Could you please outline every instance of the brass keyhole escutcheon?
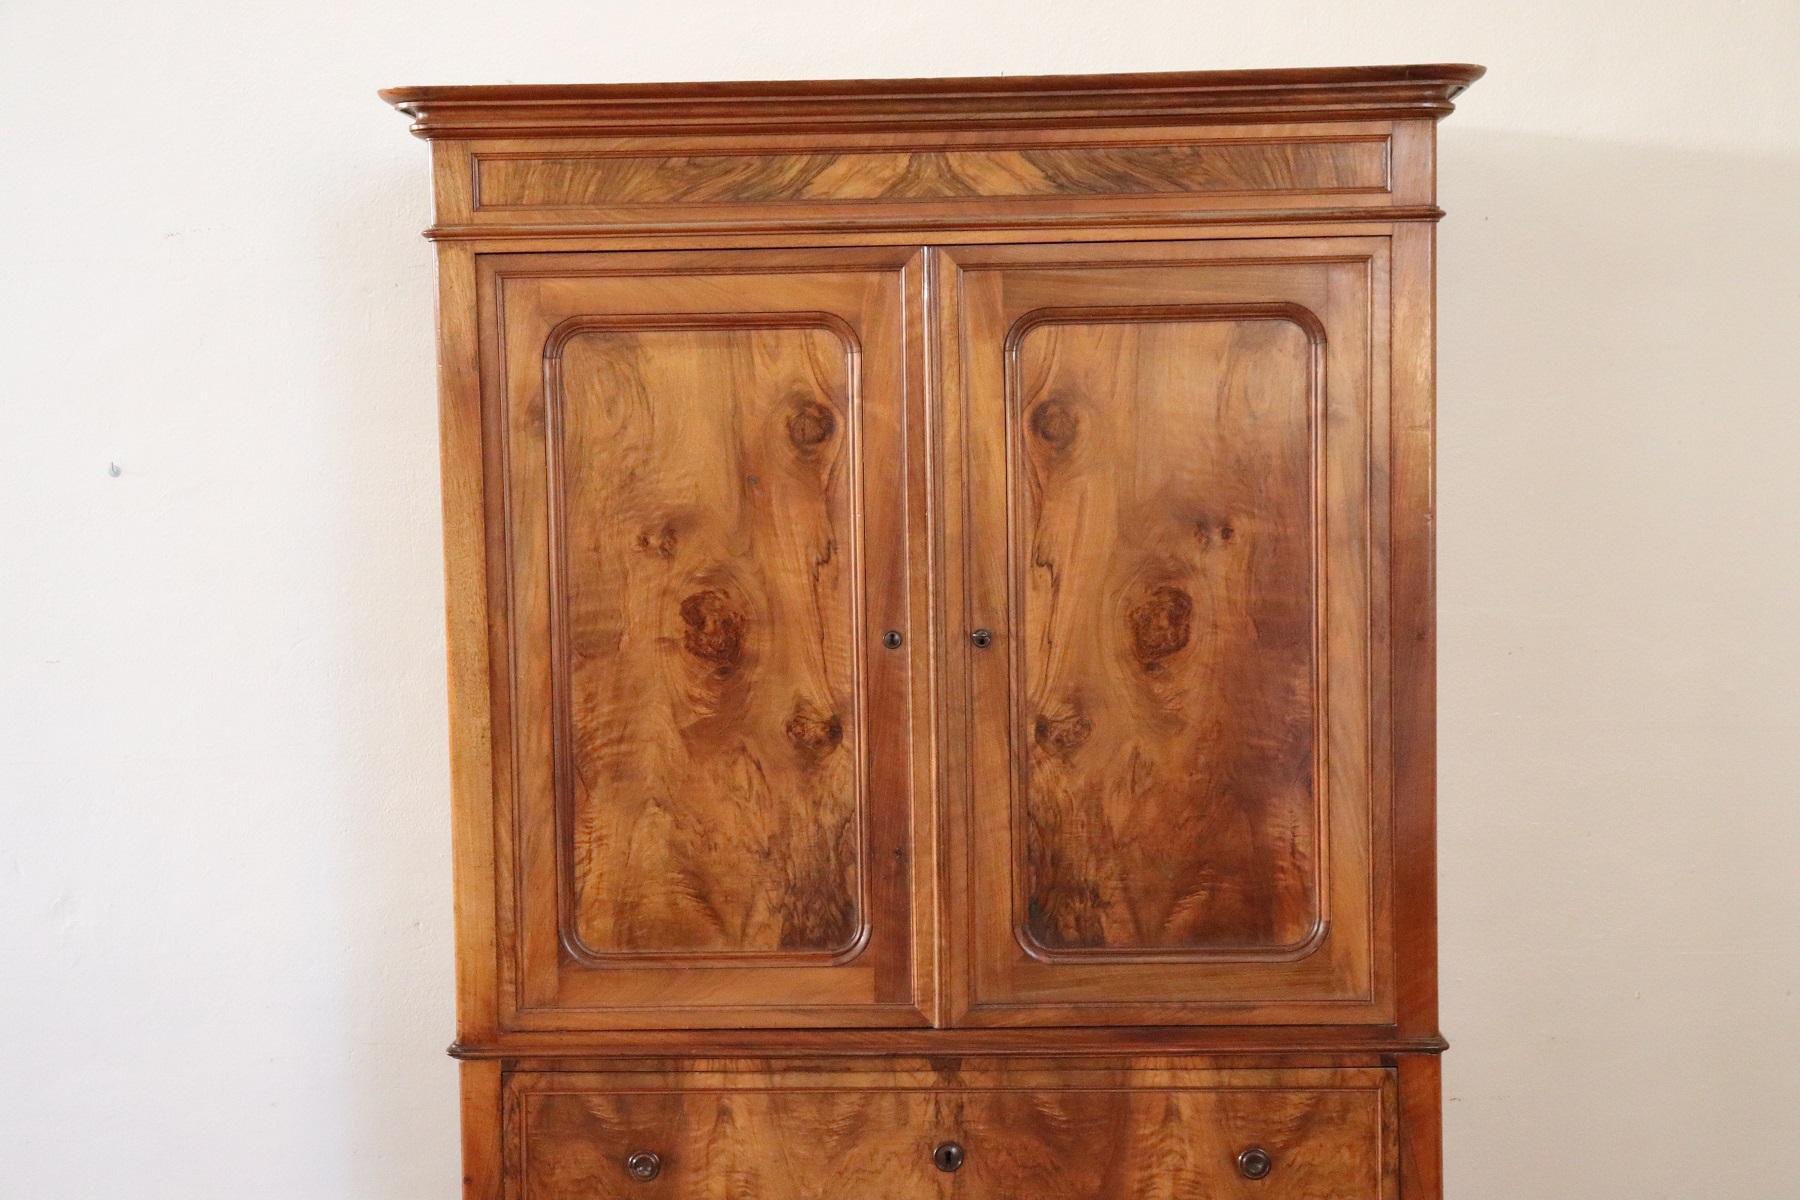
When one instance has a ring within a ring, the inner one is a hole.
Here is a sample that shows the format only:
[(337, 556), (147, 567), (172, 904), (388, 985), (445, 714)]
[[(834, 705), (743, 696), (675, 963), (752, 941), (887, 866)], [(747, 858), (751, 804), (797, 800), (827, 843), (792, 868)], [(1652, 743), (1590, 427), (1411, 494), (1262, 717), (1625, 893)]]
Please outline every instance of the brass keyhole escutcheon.
[(1270, 1154), (1261, 1147), (1252, 1147), (1245, 1150), (1238, 1156), (1237, 1164), (1241, 1174), (1248, 1179), (1259, 1180), (1268, 1176), (1272, 1169), (1273, 1163)]
[(965, 1158), (964, 1148), (958, 1143), (950, 1141), (938, 1145), (934, 1150), (932, 1156), (934, 1164), (938, 1170), (945, 1172), (954, 1172), (963, 1165)]
[(660, 1173), (662, 1165), (659, 1155), (649, 1151), (639, 1151), (630, 1154), (626, 1161), (626, 1169), (633, 1178), (639, 1181), (649, 1181), (655, 1179)]
[(902, 633), (897, 630), (888, 630), (882, 636), (882, 643), (887, 649), (892, 650), (900, 648), (904, 639)]
[(971, 642), (978, 649), (986, 649), (992, 644), (994, 636), (991, 630), (984, 628), (974, 630), (971, 636)]

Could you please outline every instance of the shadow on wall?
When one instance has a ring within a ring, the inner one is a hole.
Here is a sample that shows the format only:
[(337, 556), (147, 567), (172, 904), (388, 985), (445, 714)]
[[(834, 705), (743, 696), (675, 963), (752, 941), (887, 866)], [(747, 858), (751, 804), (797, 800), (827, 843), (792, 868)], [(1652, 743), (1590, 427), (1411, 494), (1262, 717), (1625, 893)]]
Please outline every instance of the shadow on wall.
[(1772, 948), (1800, 945), (1800, 919), (1789, 883), (1800, 824), (1793, 783), (1800, 769), (1800, 640), (1791, 631), (1800, 579), (1800, 411), (1789, 360), (1800, 325), (1800, 158), (1516, 135), (1454, 126), (1441, 137), (1440, 326), (1440, 779), (1444, 1027), (1454, 1046), (1446, 1065), (1448, 1193), (1464, 1200), (1512, 1200), (1520, 1196), (1790, 1196), (1800, 1170), (1791, 1116), (1800, 1106), (1800, 965)]

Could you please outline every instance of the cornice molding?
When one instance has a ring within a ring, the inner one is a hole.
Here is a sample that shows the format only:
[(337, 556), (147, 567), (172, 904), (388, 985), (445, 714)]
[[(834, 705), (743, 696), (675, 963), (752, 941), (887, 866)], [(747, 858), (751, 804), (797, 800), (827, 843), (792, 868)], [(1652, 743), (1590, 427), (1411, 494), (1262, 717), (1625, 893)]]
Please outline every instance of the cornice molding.
[(930, 131), (1093, 127), (1156, 124), (1440, 118), (1453, 110), (1452, 100), (1486, 71), (1469, 63), (1420, 65), (1127, 74), (830, 81), (577, 85), (426, 86), (383, 89), (382, 98), (413, 119), (413, 133), (428, 139), (873, 131)]

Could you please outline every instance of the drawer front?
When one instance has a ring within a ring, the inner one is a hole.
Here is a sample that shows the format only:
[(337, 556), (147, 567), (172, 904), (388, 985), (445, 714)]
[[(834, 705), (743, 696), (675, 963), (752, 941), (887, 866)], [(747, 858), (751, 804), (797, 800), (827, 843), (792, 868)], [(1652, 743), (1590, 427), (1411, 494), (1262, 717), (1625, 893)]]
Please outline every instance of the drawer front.
[(854, 1080), (811, 1079), (778, 1088), (716, 1078), (690, 1080), (664, 1090), (595, 1090), (621, 1081), (562, 1074), (513, 1077), (508, 1099), (509, 1197), (515, 1200), (1023, 1200), (1373, 1200), (1395, 1196), (1391, 1073), (1371, 1070), (1188, 1072), (1180, 1084), (1138, 1085), (1113, 1073), (1071, 1083), (1065, 1071), (1053, 1081), (1024, 1077), (945, 1086), (902, 1080), (882, 1087)]

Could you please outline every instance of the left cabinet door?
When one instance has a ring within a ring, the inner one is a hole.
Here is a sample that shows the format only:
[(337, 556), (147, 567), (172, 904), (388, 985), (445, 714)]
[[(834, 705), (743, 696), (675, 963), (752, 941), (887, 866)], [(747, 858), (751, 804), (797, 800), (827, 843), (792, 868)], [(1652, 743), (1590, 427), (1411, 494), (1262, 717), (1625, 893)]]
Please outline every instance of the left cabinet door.
[(492, 632), (499, 1011), (503, 1026), (520, 1030), (921, 1025), (931, 1023), (931, 847), (927, 768), (924, 479), (917, 252), (885, 250), (485, 255), (477, 257)]

